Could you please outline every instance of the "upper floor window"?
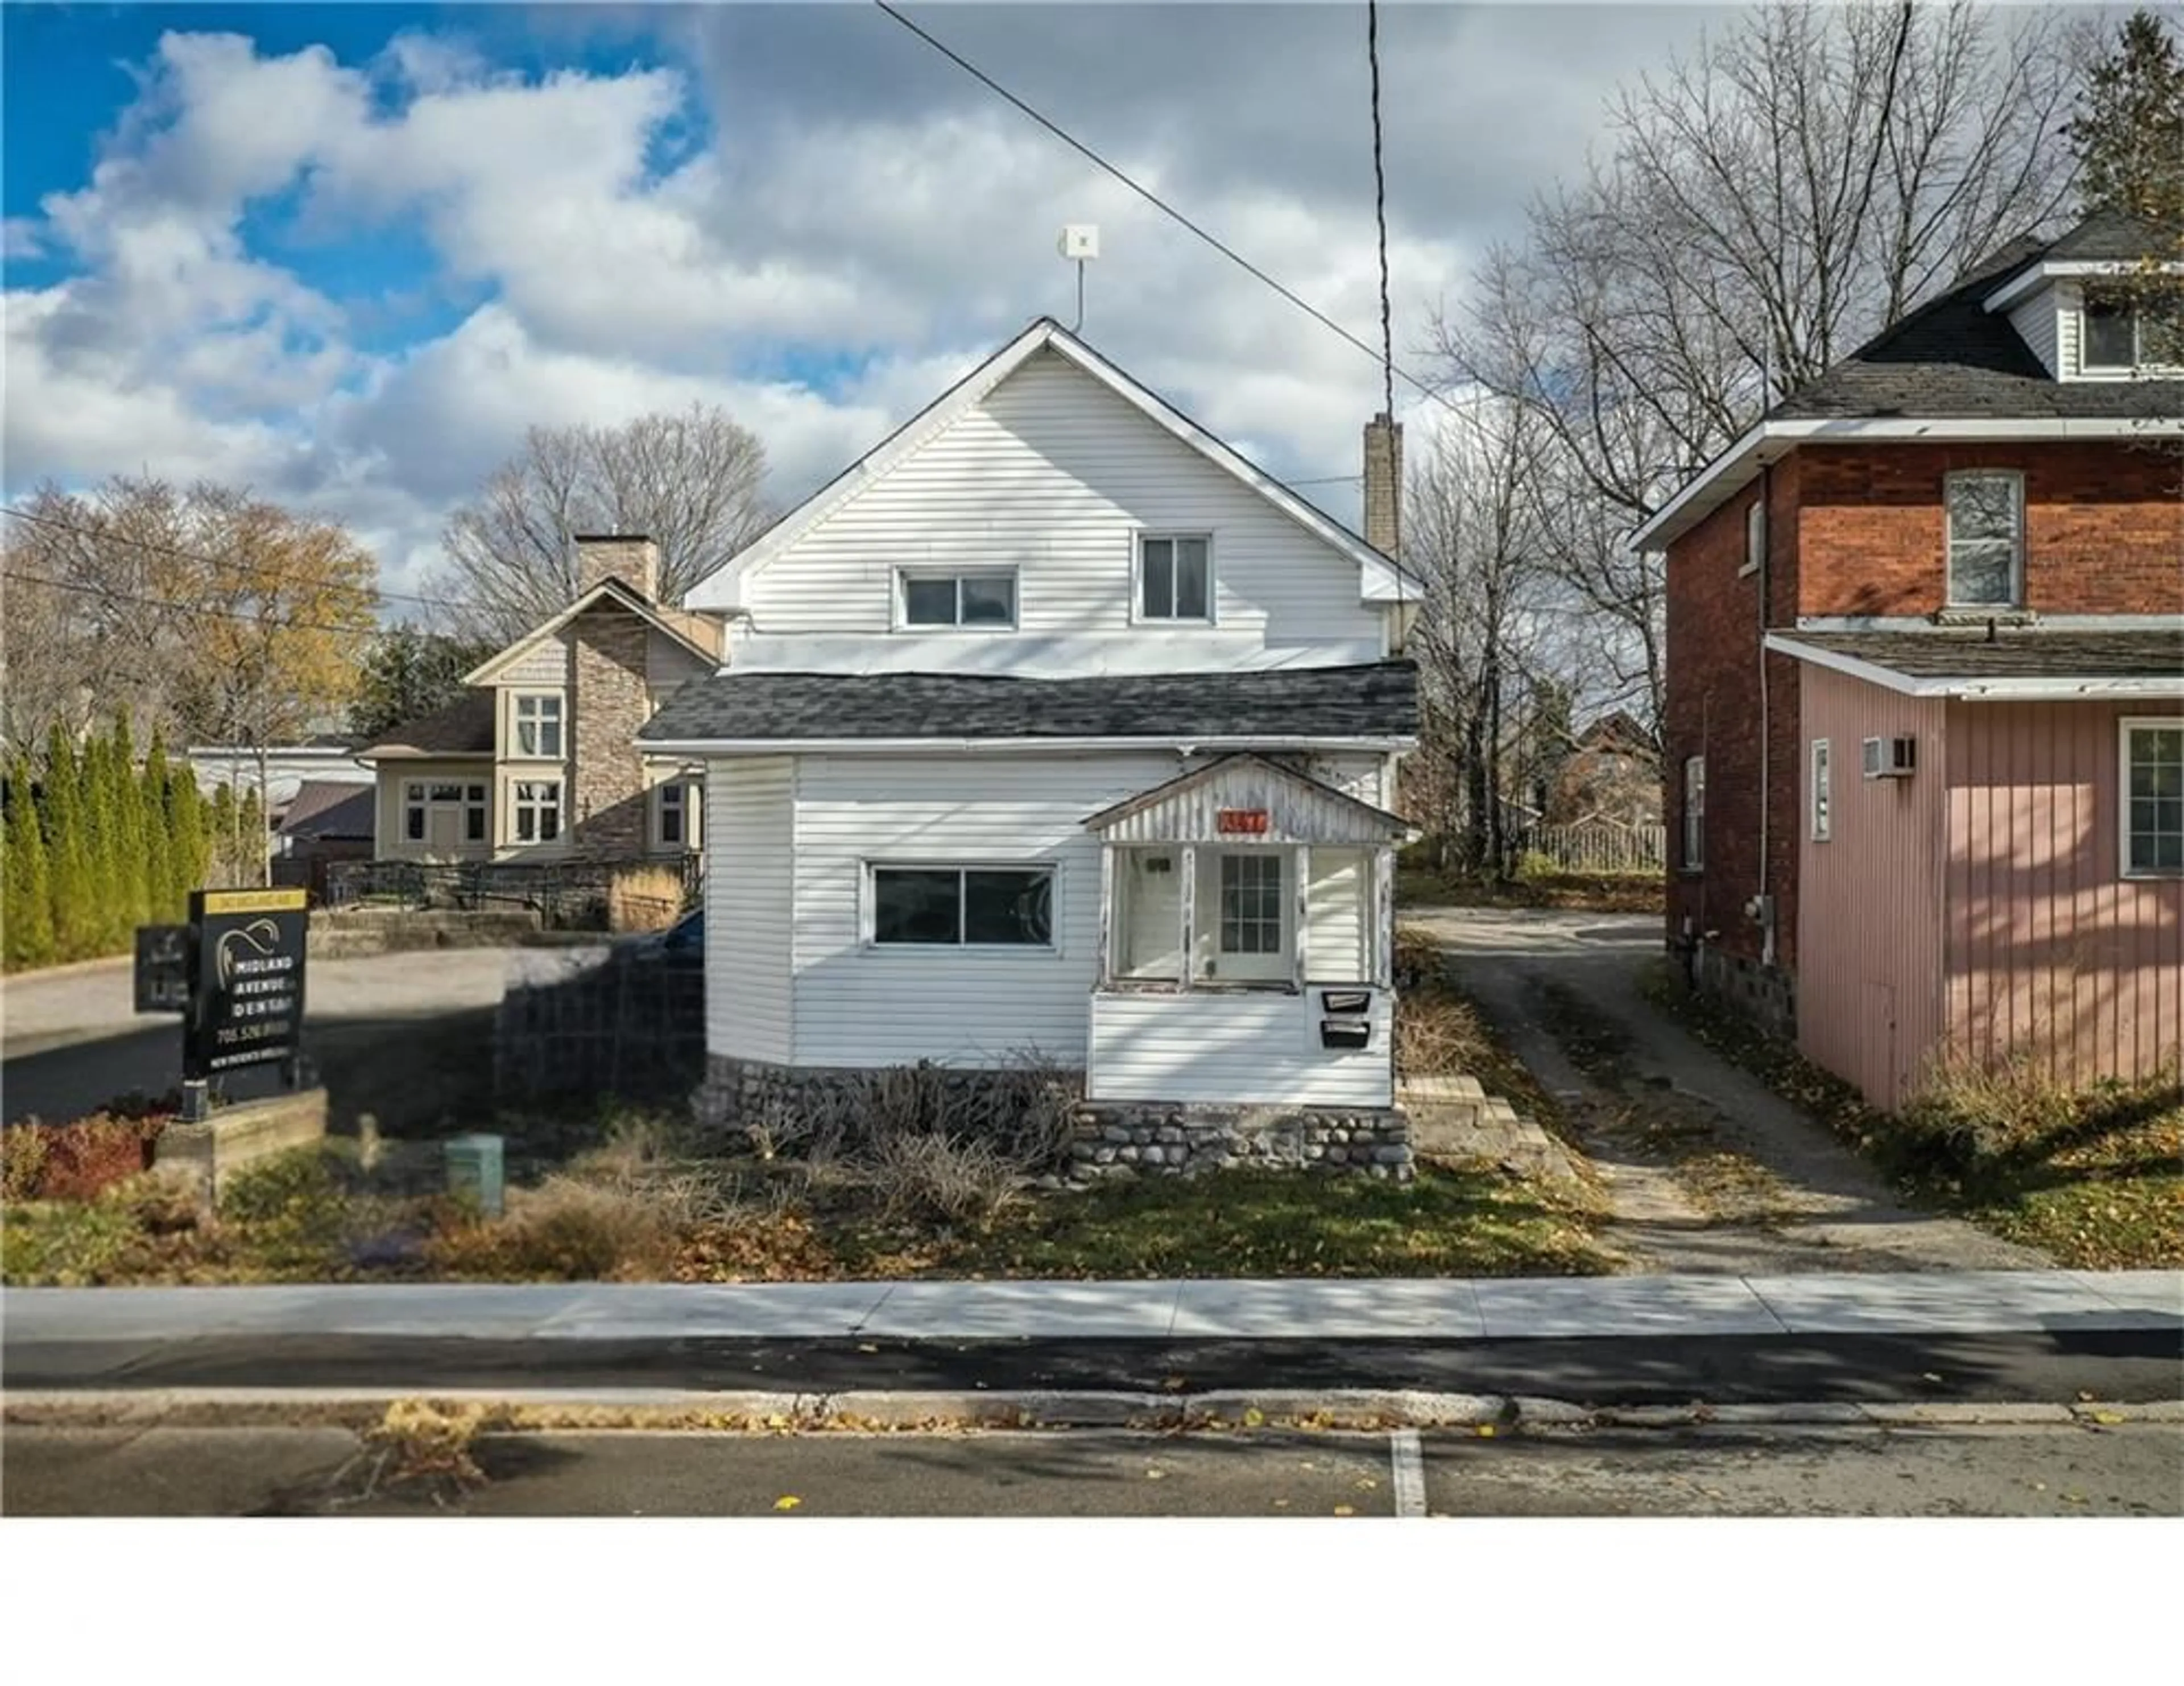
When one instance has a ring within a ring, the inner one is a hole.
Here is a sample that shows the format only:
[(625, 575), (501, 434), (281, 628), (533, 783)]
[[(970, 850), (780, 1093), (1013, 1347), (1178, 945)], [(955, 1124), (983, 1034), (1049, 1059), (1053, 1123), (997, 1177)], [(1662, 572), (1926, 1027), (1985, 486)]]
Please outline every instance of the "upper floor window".
[(655, 786), (656, 841), (661, 847), (681, 847), (688, 842), (688, 818), (694, 784), (672, 779)]
[(2162, 718), (2126, 719), (2121, 723), (2123, 788), (2122, 868), (2126, 876), (2184, 874), (2184, 716)]
[(1142, 535), (1139, 542), (1139, 618), (1147, 621), (1212, 621), (1212, 601), (1210, 542), (1205, 536)]
[(2124, 372), (2143, 366), (2171, 365), (2184, 360), (2184, 299), (2159, 292), (2144, 298), (2089, 291), (2083, 304), (2081, 365), (2086, 371)]
[(2020, 601), (2023, 555), (2023, 481), (2016, 472), (1986, 471), (1949, 475), (1946, 482), (1947, 533), (1947, 600), (1952, 606), (2014, 607)]
[(563, 699), (558, 694), (519, 695), (515, 700), (515, 754), (526, 757), (560, 758), (563, 753)]
[(900, 575), (900, 623), (914, 628), (1011, 628), (1017, 618), (1017, 575), (1013, 569), (956, 572), (905, 571)]

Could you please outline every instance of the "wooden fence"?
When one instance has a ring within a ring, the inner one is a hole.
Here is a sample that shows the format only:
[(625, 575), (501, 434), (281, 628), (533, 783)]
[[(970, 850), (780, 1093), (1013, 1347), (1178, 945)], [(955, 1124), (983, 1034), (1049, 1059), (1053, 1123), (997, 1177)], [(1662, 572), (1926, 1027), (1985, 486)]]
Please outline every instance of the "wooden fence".
[(1514, 834), (1508, 840), (1513, 861), (1520, 867), (1527, 856), (1543, 857), (1558, 870), (1577, 874), (1652, 874), (1664, 871), (1667, 859), (1667, 827), (1660, 825), (1620, 826), (1603, 823), (1570, 826), (1535, 826)]

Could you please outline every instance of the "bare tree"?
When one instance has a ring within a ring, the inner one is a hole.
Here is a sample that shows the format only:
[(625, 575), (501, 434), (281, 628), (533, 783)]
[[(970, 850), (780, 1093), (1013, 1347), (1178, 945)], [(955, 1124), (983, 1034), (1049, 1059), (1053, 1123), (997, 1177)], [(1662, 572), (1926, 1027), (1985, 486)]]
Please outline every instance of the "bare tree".
[(2013, 236), (2051, 222), (2064, 207), (2072, 165), (2059, 135), (2070, 114), (2079, 25), (2046, 9), (2010, 15), (1961, 3), (1947, 7), (1778, 4), (1741, 16), (1685, 59), (1623, 88), (1609, 103), (1610, 148), (1580, 182), (1537, 199), (1523, 244), (1492, 253), (1463, 305), (1440, 312), (1432, 338), (1448, 379), (1522, 404), (1545, 430), (1532, 514), (1551, 566), (1599, 619), (1610, 658), (1640, 695), (1631, 712), (1657, 732), (1662, 689), (1660, 560), (1629, 551), (1628, 537), (1673, 490), (1749, 427), (1774, 396), (1815, 376)]
[(443, 537), (449, 563), (438, 593), (461, 606), (445, 611), (450, 632), (503, 644), (566, 606), (576, 589), (571, 538), (586, 532), (644, 533), (658, 541), (661, 556), (660, 598), (671, 604), (739, 550), (767, 524), (760, 497), (766, 460), (760, 441), (717, 407), (694, 404), (681, 415), (651, 414), (617, 427), (532, 428), (519, 453), (492, 474), (478, 499), (455, 512)]

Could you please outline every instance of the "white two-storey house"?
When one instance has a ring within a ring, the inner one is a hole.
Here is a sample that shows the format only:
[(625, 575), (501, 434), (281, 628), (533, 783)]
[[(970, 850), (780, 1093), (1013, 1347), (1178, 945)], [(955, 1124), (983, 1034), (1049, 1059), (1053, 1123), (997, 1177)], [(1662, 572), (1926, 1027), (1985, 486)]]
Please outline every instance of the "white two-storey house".
[[(1039, 321), (690, 594), (688, 608), (727, 617), (728, 646), (720, 673), (681, 688), (641, 731), (645, 752), (705, 765), (708, 1079), (699, 1109), (715, 1120), (841, 1070), (916, 1062), (996, 1068), (1033, 1051), (1084, 1074), (1089, 1103), (1285, 1114), (1392, 1108), (1392, 859), (1411, 829), (1391, 809), (1396, 759), (1416, 741), (1415, 673), (1399, 651), (1417, 593), (1387, 555), (1260, 471), (1051, 321)], [(1368, 428), (1368, 507), (1393, 511), (1399, 436), (1384, 417)]]

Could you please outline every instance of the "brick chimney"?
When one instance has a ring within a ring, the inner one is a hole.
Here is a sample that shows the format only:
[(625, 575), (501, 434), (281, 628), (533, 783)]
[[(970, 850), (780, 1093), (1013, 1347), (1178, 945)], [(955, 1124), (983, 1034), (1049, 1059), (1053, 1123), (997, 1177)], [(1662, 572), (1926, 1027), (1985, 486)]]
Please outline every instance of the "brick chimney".
[(608, 578), (616, 578), (638, 592), (649, 602), (657, 602), (659, 579), (659, 552), (656, 542), (644, 535), (574, 534), (577, 595), (582, 597)]
[(1363, 534), (1368, 543), (1391, 558), (1398, 555), (1401, 534), (1401, 494), (1402, 477), (1402, 427), (1384, 411), (1367, 424), (1363, 431)]

